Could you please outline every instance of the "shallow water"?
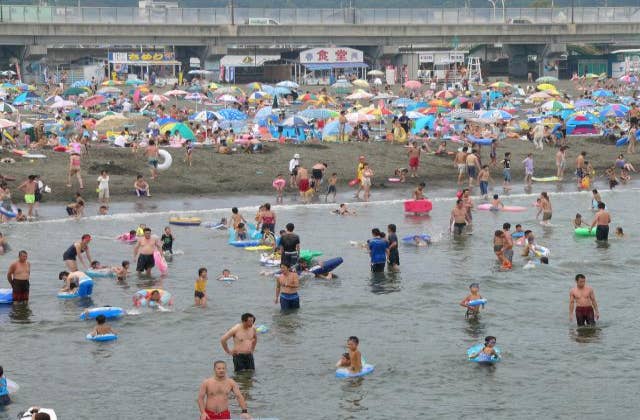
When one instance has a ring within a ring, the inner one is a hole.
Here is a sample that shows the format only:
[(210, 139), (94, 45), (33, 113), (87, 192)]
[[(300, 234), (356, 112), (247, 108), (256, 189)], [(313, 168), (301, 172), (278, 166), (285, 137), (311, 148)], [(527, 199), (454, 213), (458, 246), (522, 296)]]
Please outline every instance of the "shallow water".
[[(359, 215), (343, 218), (329, 214), (330, 205), (276, 207), (279, 228), (291, 220), (302, 238), (303, 248), (322, 250), (327, 258), (339, 255), (345, 259), (336, 280), (307, 280), (301, 290), (301, 311), (283, 316), (273, 302), (274, 280), (259, 275), (258, 254), (227, 246), (225, 233), (202, 228), (173, 227), (176, 249), (185, 252), (172, 258), (168, 277), (156, 281), (175, 295), (175, 311), (166, 313), (145, 313), (112, 322), (120, 337), (116, 343), (96, 344), (83, 339), (94, 324), (76, 318), (84, 307), (106, 305), (131, 307), (131, 296), (150, 282), (133, 275), (126, 287), (108, 279), (96, 279), (93, 296), (87, 300), (61, 301), (55, 297), (59, 282), (56, 275), (63, 267), (61, 252), (84, 232), (91, 232), (93, 258), (112, 265), (132, 257), (132, 247), (110, 239), (144, 221), (157, 232), (167, 224), (170, 209), (191, 210), (205, 220), (217, 220), (228, 211), (211, 211), (206, 208), (253, 204), (265, 198), (222, 200), (174, 200), (151, 204), (122, 203), (111, 208), (127, 214), (76, 221), (58, 219), (4, 228), (14, 249), (0, 260), (5, 270), (19, 248), (28, 249), (32, 266), (32, 293), (28, 312), (0, 305), (0, 361), (7, 376), (22, 385), (11, 406), (0, 412), (0, 419), (13, 419), (18, 411), (32, 405), (56, 408), (60, 418), (177, 419), (197, 418), (196, 395), (201, 380), (211, 374), (213, 359), (231, 360), (221, 349), (218, 338), (248, 310), (271, 329), (260, 337), (255, 355), (257, 370), (253, 377), (237, 376), (253, 416), (314, 419), (455, 418), (478, 415), (496, 418), (634, 418), (639, 405), (632, 394), (640, 378), (634, 364), (640, 345), (633, 304), (638, 250), (635, 202), (640, 194), (628, 187), (626, 191), (604, 192), (603, 197), (613, 212), (614, 226), (623, 225), (629, 237), (601, 248), (590, 238), (574, 238), (568, 221), (579, 210), (590, 221), (590, 194), (566, 192), (552, 196), (555, 226), (546, 229), (536, 224), (534, 207), (523, 213), (474, 212), (474, 235), (452, 240), (446, 231), (453, 199), (436, 200), (431, 217), (403, 216), (399, 192), (386, 193), (389, 201), (354, 205)], [(551, 265), (523, 271), (523, 260), (516, 255), (512, 272), (499, 272), (491, 246), (492, 232), (506, 220), (534, 230), (538, 242), (552, 250)], [(371, 276), (366, 252), (348, 242), (367, 240), (372, 227), (396, 223), (400, 237), (426, 231), (436, 242), (425, 250), (401, 245), (401, 273)], [(602, 319), (595, 331), (578, 331), (568, 320), (568, 292), (578, 271), (586, 274), (600, 304)], [(359, 335), (364, 356), (377, 367), (373, 375), (353, 380), (335, 380), (333, 367), (349, 335)], [(489, 335), (496, 335), (505, 360), (489, 368), (466, 362), (466, 349)], [(467, 322), (459, 304), (472, 280), (481, 282), (481, 294), (489, 300), (479, 322)], [(193, 308), (193, 285), (199, 266), (209, 267), (209, 308)], [(215, 274), (226, 266), (241, 277), (231, 284), (214, 281)], [(531, 206), (535, 196), (516, 194), (504, 200), (509, 204)], [(51, 218), (63, 217), (60, 208), (46, 207), (41, 211)], [(438, 191), (431, 195), (451, 197), (450, 191)]]

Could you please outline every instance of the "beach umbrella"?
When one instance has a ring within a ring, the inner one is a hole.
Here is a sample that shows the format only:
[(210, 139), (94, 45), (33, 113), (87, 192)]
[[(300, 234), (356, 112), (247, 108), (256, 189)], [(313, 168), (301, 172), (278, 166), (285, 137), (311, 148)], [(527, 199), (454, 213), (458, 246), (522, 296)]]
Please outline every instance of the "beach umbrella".
[(420, 108), (424, 108), (429, 106), (430, 105), (426, 102), (422, 101), (416, 102), (415, 101), (404, 108), (408, 111), (416, 110)]
[(443, 99), (434, 99), (430, 101), (429, 102), (428, 104), (433, 107), (440, 107), (447, 108), (450, 106), (448, 101), (447, 101)]
[(390, 94), (386, 92), (382, 92), (373, 97), (372, 99), (377, 100), (381, 100), (394, 99), (398, 98), (398, 96), (391, 94)]
[(6, 128), (13, 127), (17, 126), (17, 123), (13, 121), (6, 119), (4, 119), (0, 118), (0, 129), (4, 129)]
[(564, 103), (556, 100), (550, 100), (541, 105), (541, 109), (542, 109), (546, 111), (559, 111), (565, 109), (573, 109), (574, 107), (575, 106), (568, 103)]
[(167, 92), (166, 91), (164, 95), (170, 97), (175, 97), (184, 96), (188, 94), (188, 92), (183, 90), (171, 90)]
[(417, 119), (424, 118), (425, 115), (419, 112), (415, 111), (408, 111), (406, 114), (406, 116), (410, 119), (416, 120)]
[(287, 118), (283, 121), (281, 125), (289, 127), (305, 127), (309, 125), (309, 119), (299, 116), (295, 115), (297, 116), (291, 116)]
[(194, 121), (199, 121), (201, 122), (213, 120), (217, 119), (216, 115), (213, 111), (205, 110), (204, 111), (200, 111), (190, 115), (188, 119)]
[(434, 115), (430, 115), (428, 116), (423, 116), (422, 118), (418, 119), (415, 120), (413, 127), (410, 131), (414, 134), (420, 133), (419, 132), (426, 128), (431, 129), (433, 129), (433, 125), (436, 119)]
[(385, 73), (383, 71), (374, 69), (367, 72), (367, 75), (370, 76), (379, 77), (384, 76)]
[(170, 100), (166, 96), (157, 94), (150, 94), (145, 96), (141, 99), (145, 102), (148, 103), (160, 104), (168, 102)]
[(129, 118), (125, 117), (121, 114), (116, 114), (110, 115), (104, 117), (97, 121), (96, 125), (96, 129), (100, 128), (106, 125), (113, 126), (120, 126), (129, 121)]
[(82, 105), (87, 108), (93, 107), (102, 103), (106, 102), (106, 97), (102, 95), (95, 95), (88, 98), (84, 101)]
[(599, 75), (597, 74), (591, 73), (587, 73), (584, 77), (587, 79), (595, 79), (599, 78)]
[(535, 80), (536, 83), (553, 83), (558, 82), (558, 79), (556, 77), (548, 76), (542, 76), (544, 77), (540, 77)]
[(208, 84), (207, 89), (214, 91), (220, 89), (221, 87), (220, 85), (214, 82), (212, 82)]
[(369, 88), (369, 83), (365, 80), (361, 79), (357, 79), (353, 81), (350, 83), (354, 86), (365, 89), (368, 88)]
[(190, 85), (187, 89), (186, 87), (187, 92), (191, 92), (192, 93), (197, 92), (201, 92), (203, 91), (202, 87), (198, 84), (195, 84), (191, 86)]
[(32, 102), (41, 101), (43, 100), (36, 94), (32, 92), (28, 91), (23, 93), (22, 93), (15, 98), (12, 104), (16, 106), (23, 105), (28, 102)]
[(381, 78), (377, 77), (373, 79), (373, 84), (377, 86), (381, 86), (383, 83)]
[(452, 118), (464, 119), (468, 120), (471, 119), (475, 119), (479, 117), (478, 113), (472, 110), (466, 109), (454, 109), (449, 112), (449, 116)]
[(79, 80), (72, 83), (71, 87), (74, 88), (89, 87), (92, 85), (91, 81), (87, 80)]
[(510, 120), (514, 117), (508, 112), (503, 110), (496, 109), (492, 110), (489, 110), (479, 113), (479, 119), (496, 121), (503, 120)]
[(345, 99), (350, 100), (360, 100), (369, 99), (373, 97), (374, 95), (367, 92), (361, 89), (358, 89), (353, 93), (345, 98)]
[(321, 120), (325, 120), (331, 118), (337, 117), (340, 114), (336, 111), (325, 108), (308, 108), (298, 113), (298, 115), (302, 116), (306, 118)]
[(413, 100), (408, 98), (399, 98), (395, 100), (390, 104), (394, 107), (399, 108), (406, 108), (411, 105), (417, 102)]
[(430, 106), (432, 107), (427, 107), (418, 109), (417, 111), (425, 115), (432, 114), (443, 114), (448, 112), (449, 110), (448, 108), (436, 106)]
[(511, 88), (512, 86), (512, 85), (506, 82), (502, 81), (498, 81), (489, 85), (489, 87), (496, 88)]
[(254, 116), (254, 120), (264, 120), (277, 115), (274, 113), (274, 109), (270, 106), (266, 106), (257, 110)]
[(55, 109), (70, 108), (77, 105), (75, 102), (66, 100), (61, 100), (63, 101), (54, 102), (53, 104), (47, 106), (49, 108)]
[(409, 80), (404, 83), (404, 87), (409, 89), (416, 90), (421, 88), (422, 87), (422, 83), (416, 80)]
[(631, 75), (627, 74), (619, 78), (620, 81), (624, 83), (631, 84), (637, 83), (639, 79), (638, 78), (636, 75)]
[(214, 90), (213, 94), (217, 96), (226, 94), (235, 95), (243, 95), (244, 93), (241, 89), (235, 86), (229, 86), (225, 87), (219, 87), (218, 89)]
[(298, 84), (292, 81), (288, 80), (286, 81), (282, 81), (276, 84), (277, 87), (282, 87), (290, 89), (296, 89), (300, 86)]
[(219, 96), (216, 101), (228, 103), (238, 102), (238, 100), (233, 96), (229, 94), (226, 94)]
[(463, 96), (459, 96), (449, 101), (449, 106), (458, 106), (462, 105), (470, 100), (469, 98)]
[(549, 83), (544, 83), (539, 85), (535, 88), (539, 91), (556, 91), (557, 89), (555, 86)]
[(146, 82), (142, 80), (138, 79), (130, 79), (125, 82), (125, 85), (132, 86), (137, 86), (146, 84)]
[(257, 102), (271, 97), (272, 96), (267, 93), (262, 91), (255, 91), (248, 97), (248, 101), (253, 102)]
[(0, 102), (0, 113), (5, 113), (10, 114), (16, 111), (16, 109), (11, 105), (5, 102), (1, 101)]
[(107, 80), (103, 82), (102, 81), (101, 86), (109, 86), (113, 87), (114, 86), (118, 86), (123, 84), (124, 83), (118, 80)]
[(613, 92), (609, 90), (601, 89), (600, 89), (592, 92), (592, 96), (595, 97), (610, 97), (614, 96)]
[(118, 94), (122, 91), (119, 88), (111, 86), (107, 86), (109, 87), (105, 87), (98, 90), (97, 93), (102, 94), (109, 94), (107, 95), (114, 94)]
[(194, 93), (190, 93), (183, 97), (186, 100), (198, 102), (199, 102), (207, 98), (207, 96), (202, 94), (203, 93), (195, 92)]
[(608, 104), (602, 108), (599, 114), (600, 118), (603, 119), (610, 117), (614, 117), (619, 118), (626, 116), (630, 109), (630, 108), (624, 105), (620, 104)]
[(567, 117), (566, 125), (592, 125), (599, 124), (600, 121), (594, 114), (586, 112), (576, 112)]
[(545, 101), (551, 98), (551, 94), (550, 96), (547, 92), (536, 92), (528, 97), (528, 99), (534, 102), (538, 102)]
[(363, 109), (358, 112), (363, 113), (375, 116), (375, 117), (380, 118), (383, 116), (389, 115), (393, 115), (392, 111), (386, 108), (374, 107), (371, 106)]
[(92, 114), (94, 117), (100, 119), (106, 117), (106, 116), (119, 115), (121, 115), (113, 111), (103, 111), (98, 113)]
[(596, 106), (596, 102), (590, 99), (580, 99), (574, 103), (574, 107), (577, 109), (586, 109), (591, 108)]
[(247, 115), (240, 111), (236, 109), (229, 108), (227, 109), (222, 109), (216, 112), (220, 117), (220, 119), (229, 120), (245, 120), (247, 119)]
[(189, 127), (183, 123), (176, 122), (172, 122), (161, 126), (160, 131), (162, 133), (169, 131), (173, 136), (177, 133), (183, 138), (187, 140), (195, 140), (195, 136), (193, 132), (190, 127)]
[(70, 87), (62, 93), (62, 96), (78, 96), (82, 94), (86, 94), (88, 91), (88, 89), (83, 87)]
[(273, 96), (284, 96), (289, 95), (292, 93), (290, 89), (285, 87), (279, 86), (269, 88), (268, 86), (263, 86), (265, 92), (270, 95)]
[(449, 100), (455, 97), (455, 92), (453, 92), (449, 90), (442, 90), (437, 92), (436, 92), (435, 96), (436, 98)]
[(262, 90), (262, 86), (261, 83), (257, 82), (251, 82), (246, 85), (247, 89), (251, 90), (252, 91), (258, 91)]
[[(326, 124), (322, 131), (322, 137), (323, 141), (335, 141), (340, 132), (339, 121), (335, 120), (330, 122)], [(348, 124), (346, 124), (344, 128), (344, 133), (348, 133), (352, 131), (353, 127)]]
[(349, 123), (355, 124), (363, 122), (367, 122), (375, 120), (376, 116), (369, 114), (365, 114), (357, 112), (353, 112), (345, 115), (346, 118)]

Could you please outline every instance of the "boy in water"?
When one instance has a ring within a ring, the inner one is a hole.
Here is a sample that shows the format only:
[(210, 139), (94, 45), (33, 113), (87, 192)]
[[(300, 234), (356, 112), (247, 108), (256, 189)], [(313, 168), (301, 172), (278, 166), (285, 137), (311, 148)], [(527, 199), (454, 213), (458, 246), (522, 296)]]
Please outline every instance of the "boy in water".
[(164, 228), (164, 232), (162, 236), (161, 235), (162, 249), (163, 253), (166, 253), (173, 254), (172, 247), (174, 239), (171, 229), (168, 226)]
[(587, 225), (583, 222), (582, 218), (582, 216), (580, 213), (576, 213), (575, 219), (572, 220), (572, 224), (574, 228), (578, 228)]
[(224, 281), (229, 279), (238, 280), (239, 277), (238, 276), (231, 273), (229, 269), (223, 269), (222, 273), (218, 276), (217, 280), (222, 281)]
[(465, 318), (470, 318), (468, 317), (477, 318), (480, 311), (480, 306), (484, 307), (484, 305), (473, 306), (469, 306), (468, 303), (473, 300), (482, 299), (482, 297), (479, 293), (479, 283), (472, 283), (469, 287), (470, 293), (460, 302), (460, 306), (465, 307), (466, 309)]
[(142, 175), (138, 175), (135, 182), (134, 183), (134, 187), (136, 194), (139, 198), (144, 196), (149, 197), (151, 196), (150, 192), (150, 188), (149, 185)]
[(625, 236), (624, 232), (622, 227), (616, 227), (615, 232), (616, 239), (617, 238), (624, 238)]
[(112, 329), (110, 325), (106, 324), (106, 316), (101, 314), (96, 317), (96, 325), (90, 334), (93, 337), (108, 334), (116, 334), (116, 332)]
[(11, 403), (11, 400), (9, 396), (8, 386), (6, 378), (3, 375), (3, 369), (1, 365), (0, 368), (0, 406), (5, 406)]
[(504, 206), (504, 205), (499, 198), (499, 194), (494, 194), (490, 203), (490, 210), (495, 211), (501, 210)]
[(333, 172), (328, 180), (328, 188), (327, 193), (325, 198), (325, 202), (327, 202), (329, 196), (331, 195), (332, 197), (332, 202), (335, 202), (336, 196), (336, 187), (338, 178), (337, 177), (337, 173)]
[(356, 214), (355, 211), (350, 210), (345, 203), (342, 203), (337, 210), (334, 210), (335, 213), (342, 216), (349, 215), (354, 215)]
[(208, 278), (208, 271), (204, 266), (198, 270), (198, 277), (195, 282), (194, 289), (194, 302), (195, 306), (199, 306), (206, 307), (206, 299), (207, 301), (206, 289)]
[(360, 351), (358, 349), (359, 341), (358, 337), (354, 336), (350, 336), (347, 342), (348, 356), (343, 355), (337, 365), (337, 367), (347, 367), (350, 373), (359, 373), (362, 369), (362, 360)]
[(130, 265), (130, 261), (125, 260), (121, 262), (121, 266), (112, 268), (114, 273), (115, 273), (117, 281), (122, 282), (126, 281), (128, 273), (130, 272), (128, 270)]
[(236, 241), (243, 241), (247, 240), (247, 230), (245, 224), (246, 223), (240, 223), (237, 225), (236, 232)]

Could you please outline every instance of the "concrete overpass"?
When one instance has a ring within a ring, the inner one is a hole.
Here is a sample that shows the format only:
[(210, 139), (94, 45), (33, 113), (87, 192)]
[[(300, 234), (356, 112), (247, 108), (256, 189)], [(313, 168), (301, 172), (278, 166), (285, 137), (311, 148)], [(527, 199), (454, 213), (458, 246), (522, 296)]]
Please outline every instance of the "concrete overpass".
[[(453, 41), (462, 44), (528, 44), (579, 43), (626, 44), (640, 43), (640, 7), (632, 8), (478, 9), (235, 9), (227, 8), (205, 9), (76, 8), (24, 6), (1, 6), (0, 11), (0, 45), (39, 45), (49, 47), (80, 45), (86, 46), (135, 45), (216, 46), (225, 47), (241, 45), (258, 46), (284, 45), (294, 47), (302, 45), (325, 46), (330, 44), (360, 46), (396, 46), (418, 44), (450, 47)], [(253, 17), (263, 17), (275, 20), (279, 25), (249, 25), (244, 23)]]

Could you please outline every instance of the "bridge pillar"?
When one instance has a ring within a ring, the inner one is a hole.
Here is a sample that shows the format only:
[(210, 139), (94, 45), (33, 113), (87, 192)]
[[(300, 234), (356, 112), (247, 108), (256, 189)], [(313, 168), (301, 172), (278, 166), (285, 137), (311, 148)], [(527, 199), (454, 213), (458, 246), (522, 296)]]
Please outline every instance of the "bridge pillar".
[(520, 79), (526, 79), (529, 72), (529, 57), (533, 55), (537, 57), (536, 63), (541, 63), (546, 45), (511, 44), (509, 45), (505, 45), (505, 49), (509, 58), (508, 65), (508, 73), (511, 78)]

